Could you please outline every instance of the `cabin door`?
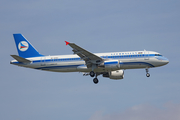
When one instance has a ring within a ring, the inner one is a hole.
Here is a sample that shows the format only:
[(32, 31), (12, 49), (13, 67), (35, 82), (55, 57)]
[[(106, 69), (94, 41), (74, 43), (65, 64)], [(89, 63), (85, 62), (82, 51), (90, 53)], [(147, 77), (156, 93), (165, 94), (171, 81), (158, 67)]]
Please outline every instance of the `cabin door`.
[(144, 51), (144, 60), (149, 60), (149, 52), (148, 51)]

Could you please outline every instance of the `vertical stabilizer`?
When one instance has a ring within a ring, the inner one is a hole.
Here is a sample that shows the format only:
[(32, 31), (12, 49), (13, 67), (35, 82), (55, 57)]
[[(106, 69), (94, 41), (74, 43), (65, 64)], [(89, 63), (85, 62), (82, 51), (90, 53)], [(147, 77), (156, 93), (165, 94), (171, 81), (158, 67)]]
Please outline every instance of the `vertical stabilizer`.
[(44, 56), (40, 54), (39, 53), (31, 44), (22, 34), (13, 34), (15, 42), (19, 56), (25, 58), (31, 57), (35, 57)]

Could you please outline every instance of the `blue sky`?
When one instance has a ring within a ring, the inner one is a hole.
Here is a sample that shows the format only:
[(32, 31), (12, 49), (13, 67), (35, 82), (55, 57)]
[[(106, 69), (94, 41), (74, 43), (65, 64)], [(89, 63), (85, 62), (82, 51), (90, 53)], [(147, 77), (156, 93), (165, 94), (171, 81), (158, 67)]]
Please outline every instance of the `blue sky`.
[[(51, 119), (56, 120), (63, 119), (70, 120), (74, 119), (83, 120), (117, 120), (121, 119), (132, 120), (130, 119), (147, 120), (179, 120), (180, 106), (180, 83), (179, 70), (180, 66), (179, 61), (180, 57), (179, 53), (180, 25), (180, 7), (179, 9), (180, 2), (177, 0), (167, 1), (169, 0), (153, 0), (149, 1), (139, 0), (135, 1), (131, 0), (104, 0), (94, 1), (96, 0), (87, 1), (81, 0), (77, 1), (69, 0), (68, 1), (62, 0), (42, 0), (26, 1), (18, 0), (14, 1), (10, 0), (6, 1), (2, 0), (0, 6), (0, 13), (1, 19), (0, 24), (1, 42), (0, 47), (1, 63), (0, 72), (1, 70), (0, 81), (0, 119), (9, 120), (15, 119), (16, 120), (40, 120), (38, 119), (49, 120)], [(91, 77), (83, 77), (81, 73), (55, 73), (24, 68), (11, 65), (9, 63), (12, 59), (9, 55), (17, 53), (12, 33), (22, 33), (38, 50), (41, 54), (48, 55), (55, 55), (72, 54), (71, 48), (65, 45), (65, 41), (73, 42), (89, 51), (97, 53), (108, 52), (142, 50), (149, 50), (159, 52), (170, 60), (169, 64), (162, 67), (150, 69), (151, 78), (146, 78), (144, 69), (132, 70), (125, 70), (125, 79), (117, 81), (108, 79), (100, 76), (98, 85), (94, 85)]]

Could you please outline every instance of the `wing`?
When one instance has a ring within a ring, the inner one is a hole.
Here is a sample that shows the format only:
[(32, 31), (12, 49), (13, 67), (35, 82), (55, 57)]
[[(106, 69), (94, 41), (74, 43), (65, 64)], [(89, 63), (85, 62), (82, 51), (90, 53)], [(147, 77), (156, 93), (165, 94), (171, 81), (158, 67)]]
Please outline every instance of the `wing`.
[(92, 64), (99, 64), (104, 60), (102, 58), (84, 49), (73, 43), (70, 43), (66, 41), (65, 40), (66, 44), (67, 45), (68, 45), (73, 48), (72, 52), (73, 50), (74, 54), (76, 54), (82, 59), (86, 62), (87, 67), (91, 67)]

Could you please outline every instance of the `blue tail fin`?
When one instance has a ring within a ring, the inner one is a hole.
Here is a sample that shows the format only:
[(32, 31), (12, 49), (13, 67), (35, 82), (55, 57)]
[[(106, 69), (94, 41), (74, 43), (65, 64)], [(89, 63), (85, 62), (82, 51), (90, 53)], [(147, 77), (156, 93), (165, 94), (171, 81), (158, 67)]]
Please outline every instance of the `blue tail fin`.
[(31, 44), (22, 34), (13, 34), (17, 49), (19, 56), (25, 58), (31, 57), (35, 57), (44, 56), (40, 54), (39, 53)]

